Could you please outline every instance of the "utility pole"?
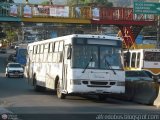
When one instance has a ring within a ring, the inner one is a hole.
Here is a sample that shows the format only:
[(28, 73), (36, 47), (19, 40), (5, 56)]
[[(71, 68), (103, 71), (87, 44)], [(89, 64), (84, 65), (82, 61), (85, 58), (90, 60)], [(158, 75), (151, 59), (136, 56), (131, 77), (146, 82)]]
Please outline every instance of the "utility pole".
[[(160, 15), (158, 13), (157, 26), (157, 48), (160, 48)], [(160, 2), (160, 0), (159, 0), (159, 4)]]
[(157, 48), (160, 48), (160, 16), (158, 16), (157, 25)]

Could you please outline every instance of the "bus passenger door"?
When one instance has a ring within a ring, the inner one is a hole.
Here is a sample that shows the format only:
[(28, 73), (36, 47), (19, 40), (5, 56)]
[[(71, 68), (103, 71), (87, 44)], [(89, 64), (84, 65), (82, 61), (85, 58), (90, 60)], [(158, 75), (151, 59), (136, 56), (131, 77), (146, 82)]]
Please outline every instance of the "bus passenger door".
[(65, 46), (64, 49), (65, 47), (63, 54), (63, 69), (62, 74), (63, 86), (63, 90), (65, 90), (66, 92), (67, 88), (67, 82), (68, 68), (69, 65), (68, 60), (68, 54), (69, 46)]

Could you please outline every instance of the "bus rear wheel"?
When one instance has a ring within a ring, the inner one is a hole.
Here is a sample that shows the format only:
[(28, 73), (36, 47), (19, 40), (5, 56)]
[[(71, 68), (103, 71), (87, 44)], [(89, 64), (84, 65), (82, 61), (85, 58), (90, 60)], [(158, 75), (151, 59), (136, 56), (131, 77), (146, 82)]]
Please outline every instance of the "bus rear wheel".
[(65, 99), (66, 95), (63, 93), (62, 92), (62, 88), (59, 80), (56, 87), (57, 89), (57, 97), (60, 99)]

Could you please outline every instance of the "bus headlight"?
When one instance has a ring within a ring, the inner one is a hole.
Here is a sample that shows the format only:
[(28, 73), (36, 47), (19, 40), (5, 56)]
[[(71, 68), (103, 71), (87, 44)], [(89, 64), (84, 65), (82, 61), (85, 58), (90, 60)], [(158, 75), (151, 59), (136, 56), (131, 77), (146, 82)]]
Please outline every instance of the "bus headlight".
[(117, 82), (117, 86), (125, 86), (125, 82)]
[(71, 81), (70, 79), (70, 84), (75, 85), (81, 85), (81, 80), (77, 79), (72, 79)]

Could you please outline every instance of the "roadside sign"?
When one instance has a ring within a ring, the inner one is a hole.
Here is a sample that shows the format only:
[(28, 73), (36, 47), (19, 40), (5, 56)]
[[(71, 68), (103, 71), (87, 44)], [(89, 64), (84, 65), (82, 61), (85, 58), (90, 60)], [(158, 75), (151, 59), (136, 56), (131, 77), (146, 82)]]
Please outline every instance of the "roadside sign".
[(160, 3), (146, 2), (134, 2), (134, 13), (137, 14), (155, 14), (160, 15)]

